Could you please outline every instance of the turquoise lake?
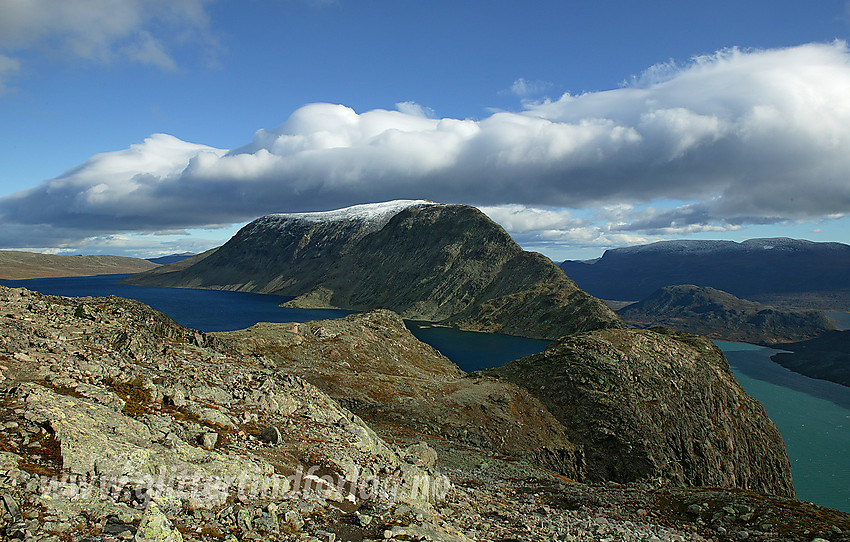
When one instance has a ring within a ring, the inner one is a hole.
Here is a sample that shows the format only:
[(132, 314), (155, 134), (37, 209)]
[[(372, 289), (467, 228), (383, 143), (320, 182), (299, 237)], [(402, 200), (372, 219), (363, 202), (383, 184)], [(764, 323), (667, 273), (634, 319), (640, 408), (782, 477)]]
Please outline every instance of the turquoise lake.
[(842, 312), (828, 312), (827, 314), (834, 324), (838, 329), (845, 330), (850, 329), (850, 313)]
[[(744, 390), (762, 403), (784, 437), (797, 493), (800, 499), (850, 512), (850, 388), (796, 374), (772, 362), (769, 358), (777, 350), (746, 344), (717, 341)], [(47, 294), (77, 297), (115, 295), (139, 300), (165, 313), (182, 325), (204, 331), (222, 331), (246, 328), (260, 321), (297, 322), (346, 316), (347, 311), (287, 309), (277, 307), (285, 298), (256, 294), (208, 290), (157, 288), (119, 285), (116, 281), (127, 275), (104, 275), (95, 277), (76, 277), (0, 282), (9, 287), (24, 287)], [(408, 322), (413, 334), (436, 348), (466, 371), (498, 366), (513, 359), (541, 351), (548, 342), (508, 336), (466, 332)], [(850, 327), (850, 313), (830, 314), (841, 326)]]

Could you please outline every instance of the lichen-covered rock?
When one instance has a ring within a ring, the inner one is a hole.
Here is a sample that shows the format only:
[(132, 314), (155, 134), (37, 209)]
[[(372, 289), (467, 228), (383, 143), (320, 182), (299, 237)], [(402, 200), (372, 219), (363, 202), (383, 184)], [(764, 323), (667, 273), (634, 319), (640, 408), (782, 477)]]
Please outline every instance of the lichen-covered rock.
[(740, 488), (778, 495), (794, 496), (789, 464), (782, 437), (759, 403), (742, 391), (721, 351), (708, 338), (662, 330), (605, 330), (565, 337), (549, 346), (544, 352), (517, 360), (487, 372), (523, 386), (535, 394), (568, 429), (571, 440), (581, 447), (585, 458), (587, 479), (595, 481), (613, 480), (623, 482), (658, 479), (678, 485)]
[(150, 502), (148, 505), (142, 518), (135, 536), (135, 542), (183, 542), (182, 534), (173, 526), (166, 516), (159, 508), (155, 502)]
[[(171, 441), (167, 445), (155, 441), (154, 436), (144, 423), (99, 404), (84, 399), (60, 394), (33, 383), (22, 383), (19, 392), (26, 402), (28, 413), (34, 419), (49, 426), (60, 443), (63, 468), (72, 474), (92, 476), (142, 486), (147, 490), (145, 497), (167, 502), (171, 508), (179, 508), (191, 496), (196, 507), (210, 507), (222, 504), (229, 494), (225, 491), (240, 476), (259, 480), (273, 473), (272, 466), (256, 459), (225, 455), (178, 440)], [(157, 478), (166, 475), (179, 477), (185, 485), (184, 491), (156, 483)], [(198, 491), (197, 485), (202, 485), (204, 490)]]

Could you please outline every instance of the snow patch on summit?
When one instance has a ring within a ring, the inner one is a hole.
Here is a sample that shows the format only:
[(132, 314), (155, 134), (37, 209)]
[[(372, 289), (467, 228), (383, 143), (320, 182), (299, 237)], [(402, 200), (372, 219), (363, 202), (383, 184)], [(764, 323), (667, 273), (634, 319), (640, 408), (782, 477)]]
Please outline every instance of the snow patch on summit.
[(394, 200), (392, 201), (357, 205), (335, 210), (317, 212), (295, 213), (284, 213), (268, 215), (264, 218), (278, 218), (303, 220), (313, 222), (329, 222), (361, 220), (370, 221), (387, 221), (400, 212), (411, 207), (431, 205), (437, 205), (436, 203), (426, 200)]
[(315, 212), (270, 214), (257, 219), (248, 225), (244, 231), (250, 234), (273, 228), (283, 231), (288, 231), (293, 228), (310, 227), (314, 225), (329, 224), (341, 225), (347, 229), (358, 232), (350, 234), (358, 238), (382, 228), (397, 214), (407, 209), (414, 207), (441, 205), (427, 200), (394, 200), (392, 201), (357, 205), (335, 210)]

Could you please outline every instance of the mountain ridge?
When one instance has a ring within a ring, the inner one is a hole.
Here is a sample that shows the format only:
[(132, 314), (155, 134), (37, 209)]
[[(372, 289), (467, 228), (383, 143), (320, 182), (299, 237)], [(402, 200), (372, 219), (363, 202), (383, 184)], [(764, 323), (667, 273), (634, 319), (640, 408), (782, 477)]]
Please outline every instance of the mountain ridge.
[(157, 268), (159, 264), (146, 260), (137, 258), (106, 255), (58, 255), (16, 251), (0, 250), (0, 280), (14, 280), (76, 276), (89, 276), (103, 274), (114, 274), (137, 273)]
[(596, 262), (564, 261), (560, 265), (581, 287), (593, 295), (609, 300), (636, 301), (645, 298), (664, 286), (687, 284), (710, 287), (728, 292), (740, 298), (786, 307), (811, 308), (826, 310), (840, 310), (850, 304), (850, 246), (840, 243), (824, 243), (786, 238), (762, 238), (737, 243), (729, 241), (677, 240), (607, 250)]
[(328, 212), (310, 215), (267, 215), (249, 223), (214, 253), (172, 273), (167, 267), (125, 279), (126, 283), (153, 286), (213, 288), (293, 296), (286, 306), (340, 308), (352, 310), (390, 309), (408, 319), (430, 321), (474, 331), (494, 331), (537, 338), (555, 338), (571, 332), (626, 325), (605, 304), (582, 291), (560, 268), (542, 255), (526, 252), (499, 226), (474, 207), (410, 200), (375, 205), (372, 209), (392, 209), (396, 213), (369, 213), (351, 218), (338, 211), (330, 212), (333, 220), (315, 219), (329, 216)]

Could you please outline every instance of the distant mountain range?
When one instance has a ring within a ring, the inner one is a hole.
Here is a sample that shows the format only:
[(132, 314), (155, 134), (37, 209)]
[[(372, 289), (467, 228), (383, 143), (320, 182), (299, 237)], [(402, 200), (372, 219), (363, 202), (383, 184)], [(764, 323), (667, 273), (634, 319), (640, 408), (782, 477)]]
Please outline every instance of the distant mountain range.
[(184, 253), (168, 255), (154, 258), (147, 258), (147, 260), (153, 263), (160, 265), (166, 265), (178, 262), (195, 255), (194, 253), (186, 252)]
[(499, 226), (474, 207), (405, 200), (352, 207), (329, 212), (267, 215), (250, 223), (219, 249), (127, 279), (126, 283), (141, 285), (221, 289), (294, 296), (287, 306), (307, 308), (340, 308), (360, 311), (380, 308), (391, 309), (407, 319), (428, 321), (465, 329), (553, 339), (569, 333), (606, 328), (622, 328), (626, 325), (603, 302), (585, 293), (556, 265), (540, 254), (525, 251)]
[(142, 259), (126, 257), (98, 255), (83, 256), (57, 255), (15, 251), (0, 251), (0, 280), (13, 280), (73, 276), (87, 276), (105, 274), (116, 274), (137, 273), (159, 267), (156, 263)]
[(661, 288), (642, 301), (620, 309), (618, 313), (627, 323), (640, 327), (663, 326), (716, 339), (763, 344), (797, 341), (815, 338), (835, 329), (824, 311), (798, 311), (780, 310), (757, 303), (740, 299), (726, 292), (709, 287), (700, 287), (692, 285), (677, 285)]
[(775, 305), (830, 310), (847, 310), (850, 305), (850, 246), (839, 243), (822, 243), (784, 238), (750, 239), (740, 243), (729, 241), (664, 241), (647, 245), (607, 250), (600, 259), (588, 261), (565, 261), (559, 265), (579, 286), (595, 296), (611, 300), (641, 300), (664, 286), (687, 284), (711, 287), (728, 292), (738, 297)]

